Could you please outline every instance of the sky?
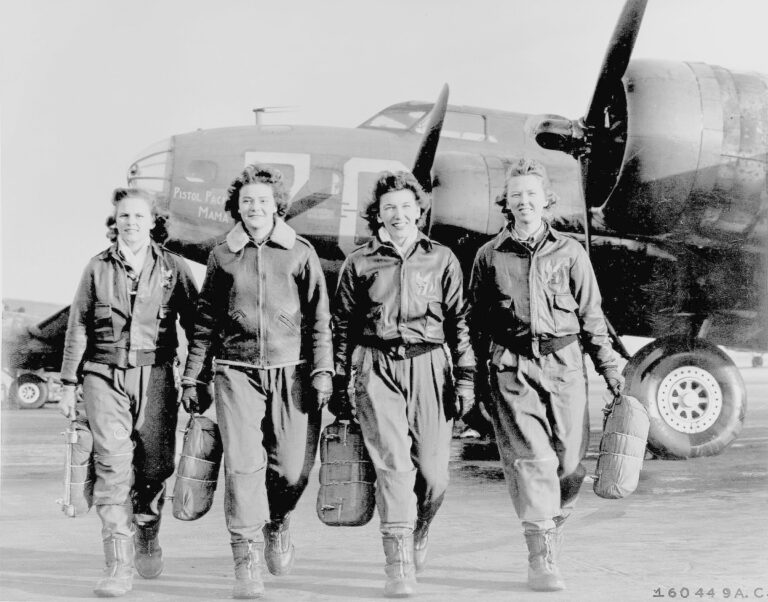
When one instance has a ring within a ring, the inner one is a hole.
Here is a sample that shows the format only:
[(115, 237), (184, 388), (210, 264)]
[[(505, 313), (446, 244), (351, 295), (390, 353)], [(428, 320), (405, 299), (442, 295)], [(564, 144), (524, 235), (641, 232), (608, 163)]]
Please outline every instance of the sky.
[[(0, 0), (0, 220), (2, 224), (2, 297), (68, 304), (87, 260), (107, 246), (104, 225), (112, 189), (123, 184), (131, 160), (156, 141), (191, 130), (253, 123), (253, 107), (290, 105), (292, 111), (266, 114), (264, 122), (354, 127), (385, 106), (403, 100), (434, 100), (445, 81), (451, 86), (450, 102), (513, 111), (581, 116), (587, 107), (608, 40), (623, 2), (611, 0), (369, 0)], [(735, 70), (768, 73), (768, 48), (765, 35), (768, 7), (766, 0), (650, 0), (633, 57), (706, 62)]]

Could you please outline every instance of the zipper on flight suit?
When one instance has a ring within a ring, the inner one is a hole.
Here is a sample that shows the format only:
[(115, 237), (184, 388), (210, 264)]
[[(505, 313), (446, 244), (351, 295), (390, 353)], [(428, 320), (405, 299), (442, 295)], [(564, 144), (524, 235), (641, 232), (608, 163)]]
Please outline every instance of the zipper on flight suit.
[(258, 307), (259, 327), (259, 356), (257, 364), (260, 368), (264, 364), (263, 359), (265, 356), (265, 342), (264, 315), (263, 311), (264, 305), (264, 283), (265, 275), (262, 266), (262, 248), (266, 241), (264, 241), (260, 244), (256, 244), (257, 250), (258, 292), (259, 309)]

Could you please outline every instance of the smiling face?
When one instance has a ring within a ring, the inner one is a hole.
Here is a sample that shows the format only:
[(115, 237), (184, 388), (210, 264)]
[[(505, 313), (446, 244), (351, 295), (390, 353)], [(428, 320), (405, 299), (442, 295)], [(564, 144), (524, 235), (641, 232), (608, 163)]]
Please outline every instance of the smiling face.
[(386, 229), (393, 241), (399, 245), (416, 235), (418, 228), (418, 221), (421, 214), (421, 210), (412, 191), (407, 189), (389, 191), (381, 196), (379, 202), (379, 213), (378, 220)]
[(547, 203), (547, 198), (541, 178), (535, 175), (522, 175), (509, 178), (507, 182), (506, 202), (503, 211), (508, 219), (513, 219), (516, 225), (536, 228), (541, 223), (544, 209)]
[(239, 195), (239, 212), (244, 225), (257, 239), (264, 238), (270, 231), (274, 223), (274, 216), (277, 212), (277, 208), (272, 187), (268, 184), (262, 183), (253, 183), (242, 186)]
[(149, 242), (151, 231), (154, 221), (150, 204), (146, 199), (135, 196), (128, 196), (117, 202), (115, 213), (116, 226), (118, 235), (132, 251), (140, 248)]

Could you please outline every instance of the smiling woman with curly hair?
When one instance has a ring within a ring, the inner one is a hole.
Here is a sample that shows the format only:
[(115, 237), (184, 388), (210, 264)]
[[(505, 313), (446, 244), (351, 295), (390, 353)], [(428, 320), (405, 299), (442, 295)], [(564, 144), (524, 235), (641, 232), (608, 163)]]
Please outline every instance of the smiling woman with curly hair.
[(158, 577), (164, 567), (158, 539), (165, 480), (173, 473), (177, 414), (177, 392), (173, 370), (177, 349), (177, 317), (189, 338), (192, 334), (197, 291), (187, 263), (158, 244), (167, 238), (166, 219), (151, 193), (137, 188), (117, 188), (111, 199), (114, 209), (107, 222), (110, 247), (89, 260), (70, 309), (61, 370), (63, 393), (58, 408), (70, 420), (78, 419), (74, 389), (81, 382), (85, 409), (93, 436), (95, 463), (94, 505), (101, 520), (106, 564), (105, 572), (94, 591), (98, 596), (115, 597), (132, 590), (133, 565), (144, 579)]

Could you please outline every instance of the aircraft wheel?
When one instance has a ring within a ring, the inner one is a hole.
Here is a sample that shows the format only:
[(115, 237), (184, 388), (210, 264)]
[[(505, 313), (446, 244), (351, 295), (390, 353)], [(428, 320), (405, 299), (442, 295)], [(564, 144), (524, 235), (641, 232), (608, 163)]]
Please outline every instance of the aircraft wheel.
[(762, 367), (764, 363), (762, 355), (757, 355), (753, 356), (751, 364), (752, 364), (752, 367)]
[(746, 408), (746, 389), (739, 370), (727, 355), (714, 345), (702, 339), (690, 339), (686, 337), (668, 337), (655, 340), (638, 351), (629, 361), (624, 370), (627, 393), (639, 399), (648, 409), (650, 424), (648, 447), (657, 456), (669, 459), (684, 459), (718, 454), (736, 438), (742, 429)]
[(13, 389), (15, 401), (20, 409), (33, 409), (41, 407), (48, 401), (48, 386), (45, 380), (33, 374), (23, 374), (14, 382)]

